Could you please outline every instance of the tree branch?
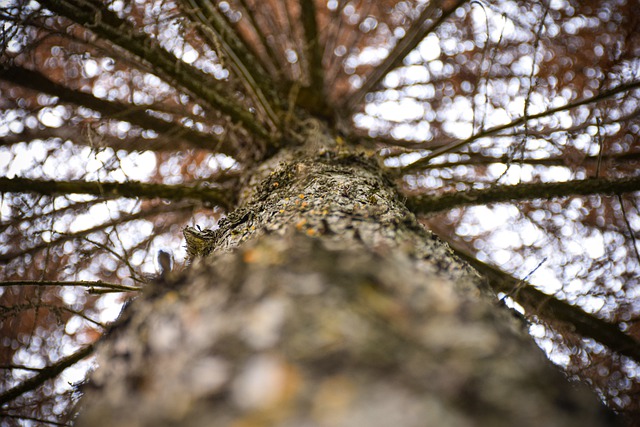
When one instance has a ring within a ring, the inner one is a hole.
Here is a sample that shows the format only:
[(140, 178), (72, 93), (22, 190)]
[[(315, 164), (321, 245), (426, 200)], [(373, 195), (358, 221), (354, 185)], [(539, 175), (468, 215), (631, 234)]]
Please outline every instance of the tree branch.
[(30, 280), (23, 280), (19, 281), (4, 281), (0, 282), (0, 287), (17, 286), (45, 286), (68, 287), (88, 287), (92, 289), (97, 288), (108, 290), (116, 292), (123, 292), (138, 291), (142, 288), (128, 286), (119, 284), (100, 281), (52, 281)]
[(258, 12), (253, 5), (248, 4), (247, 0), (238, 0), (243, 9), (241, 13), (242, 13), (257, 36), (265, 51), (265, 58), (261, 58), (258, 47), (252, 45), (242, 33), (238, 32), (238, 35), (244, 39), (244, 44), (253, 50), (254, 54), (263, 65), (264, 70), (271, 68), (273, 75), (279, 75), (281, 64), (279, 56), (269, 41), (267, 36), (264, 30), (257, 20)]
[(501, 292), (507, 294), (525, 308), (527, 316), (536, 316), (553, 326), (558, 322), (569, 324), (576, 332), (585, 337), (592, 338), (605, 345), (613, 351), (631, 358), (640, 364), (640, 343), (630, 336), (621, 331), (618, 326), (607, 322), (592, 315), (575, 306), (544, 293), (527, 283), (512, 276), (498, 268), (482, 262), (464, 251), (459, 249), (454, 249), (455, 253), (466, 261), (488, 279), (488, 283), (496, 293)]
[(232, 66), (241, 79), (242, 83), (255, 100), (257, 105), (271, 122), (272, 127), (276, 127), (280, 121), (269, 99), (274, 101), (278, 100), (270, 78), (260, 63), (216, 9), (212, 2), (205, 0), (181, 0), (183, 12), (192, 20), (201, 24), (196, 26), (200, 35), (213, 47), (220, 47), (231, 61)]
[[(434, 163), (422, 166), (424, 170), (451, 168), (463, 165), (467, 166), (499, 164), (512, 164), (519, 165), (523, 164), (549, 167), (556, 166), (572, 167), (577, 166), (596, 166), (598, 160), (620, 164), (624, 164), (627, 162), (635, 162), (640, 161), (640, 152), (633, 152), (629, 153), (619, 153), (605, 154), (601, 156), (586, 156), (580, 160), (573, 161), (561, 156), (556, 157), (513, 159), (507, 155), (496, 157), (488, 156), (472, 153), (464, 156), (469, 158), (464, 158), (454, 162)], [(394, 173), (393, 168), (390, 173)]]
[[(115, 150), (123, 150), (127, 152), (158, 151), (180, 151), (195, 148), (191, 140), (167, 136), (160, 134), (155, 138), (146, 138), (142, 136), (131, 136), (121, 139), (112, 135), (94, 131), (88, 128), (81, 128), (66, 123), (59, 128), (43, 127), (33, 129), (25, 126), (21, 133), (10, 133), (0, 138), (0, 146), (6, 146), (22, 142), (30, 142), (36, 140), (60, 139), (64, 142), (68, 140), (75, 144), (96, 147), (109, 147)], [(206, 150), (210, 150), (217, 145), (213, 135)], [(225, 153), (229, 151), (223, 143), (222, 149), (215, 151), (219, 153)]]
[[(394, 138), (389, 136), (378, 135), (374, 137), (368, 135), (360, 130), (357, 130), (350, 135), (351, 139), (359, 140), (363, 143), (368, 144), (385, 145), (401, 147), (413, 150), (433, 150), (447, 146), (458, 140), (451, 137), (442, 137), (429, 141), (420, 141)], [(532, 130), (527, 131), (530, 137), (544, 138), (548, 137), (553, 133), (563, 132), (569, 134), (574, 134), (596, 125), (592, 122), (585, 122), (566, 128), (559, 128), (547, 125), (544, 129)], [(620, 124), (636, 118), (640, 116), (640, 108), (620, 117), (603, 119), (600, 123), (600, 126), (612, 124)], [(522, 136), (522, 132), (514, 131), (515, 132), (493, 135), (493, 138), (513, 138), (517, 136)], [(416, 122), (422, 121), (418, 119)]]
[(562, 111), (566, 111), (584, 105), (604, 100), (612, 97), (620, 93), (629, 91), (640, 88), (640, 81), (636, 81), (629, 83), (620, 85), (612, 89), (604, 91), (592, 97), (587, 98), (570, 103), (535, 114), (523, 116), (509, 123), (493, 127), (475, 134), (470, 137), (463, 140), (456, 140), (436, 149), (426, 156), (403, 168), (403, 172), (410, 172), (421, 168), (428, 164), (432, 159), (441, 155), (458, 149), (474, 141), (523, 124), (526, 122), (555, 114)]
[(418, 18), (407, 31), (405, 35), (382, 62), (371, 73), (367, 78), (361, 87), (348, 97), (345, 104), (347, 111), (352, 112), (355, 110), (366, 94), (377, 87), (390, 71), (400, 65), (402, 61), (428, 34), (432, 32), (459, 7), (469, 0), (457, 0), (449, 9), (445, 10), (441, 9), (443, 1), (432, 1), (427, 5)]
[(46, 2), (46, 8), (75, 22), (84, 26), (105, 39), (153, 65), (155, 71), (161, 76), (170, 82), (175, 82), (189, 92), (194, 94), (212, 108), (230, 117), (232, 121), (242, 124), (244, 128), (256, 136), (268, 140), (272, 140), (264, 128), (249, 111), (232, 101), (230, 96), (224, 96), (223, 83), (180, 60), (157, 44), (155, 40), (135, 29), (126, 21), (121, 19), (113, 12), (105, 8), (102, 3), (98, 3), (93, 0), (51, 0)]
[(3, 413), (0, 413), (0, 417), (4, 417), (13, 419), (18, 420), (22, 420), (31, 421), (37, 423), (36, 425), (45, 424), (53, 425), (55, 426), (72, 427), (72, 425), (67, 423), (63, 423), (55, 421), (43, 419), (35, 417), (31, 417), (24, 415), (19, 415)]
[(90, 94), (68, 88), (49, 79), (39, 72), (16, 66), (0, 70), (0, 79), (22, 86), (40, 93), (45, 93), (58, 97), (63, 101), (88, 108), (98, 112), (103, 115), (115, 119), (125, 121), (145, 129), (151, 129), (161, 135), (167, 135), (180, 138), (199, 148), (211, 149), (216, 146), (219, 152), (232, 155), (234, 151), (229, 144), (222, 144), (219, 148), (217, 143), (224, 141), (215, 135), (199, 132), (149, 115), (145, 111), (154, 107), (150, 106), (137, 106), (113, 101), (109, 101), (97, 98)]
[[(324, 55), (319, 36), (317, 22), (317, 13), (315, 7), (314, 0), (300, 0), (302, 24), (304, 31), (304, 50), (307, 61), (308, 69), (310, 80), (310, 87), (314, 94), (313, 98), (318, 105), (324, 104), (325, 100), (324, 91), (324, 73), (322, 59)], [(318, 107), (317, 110), (322, 110), (324, 107)]]
[(231, 204), (231, 195), (225, 191), (213, 188), (201, 188), (182, 185), (174, 185), (132, 182), (119, 183), (115, 182), (67, 181), (60, 181), (18, 178), (6, 178), (0, 177), (0, 192), (25, 192), (46, 195), (81, 194), (100, 196), (104, 195), (146, 199), (159, 198), (176, 201), (187, 200), (196, 200), (208, 204), (229, 208)]
[(54, 364), (40, 370), (38, 374), (24, 381), (20, 384), (8, 390), (0, 395), (0, 406), (1, 406), (15, 399), (25, 393), (34, 390), (47, 381), (54, 378), (67, 368), (92, 354), (94, 350), (94, 345), (92, 344), (71, 355), (64, 358)]
[(525, 183), (513, 185), (496, 186), (484, 189), (453, 192), (440, 195), (419, 195), (409, 197), (406, 202), (409, 209), (418, 214), (428, 214), (463, 206), (536, 199), (572, 196), (582, 196), (596, 194), (619, 194), (629, 192), (640, 191), (640, 176), (616, 179), (596, 179), (576, 180), (564, 182), (540, 183)]
[(82, 238), (82, 237), (111, 227), (115, 227), (124, 223), (152, 216), (180, 210), (191, 210), (194, 206), (186, 205), (180, 206), (162, 206), (128, 215), (124, 217), (120, 217), (112, 220), (105, 223), (99, 224), (91, 228), (79, 231), (74, 233), (62, 234), (55, 240), (46, 242), (39, 243), (34, 246), (12, 253), (0, 254), (0, 264), (6, 263), (14, 259), (48, 249), (74, 239)]

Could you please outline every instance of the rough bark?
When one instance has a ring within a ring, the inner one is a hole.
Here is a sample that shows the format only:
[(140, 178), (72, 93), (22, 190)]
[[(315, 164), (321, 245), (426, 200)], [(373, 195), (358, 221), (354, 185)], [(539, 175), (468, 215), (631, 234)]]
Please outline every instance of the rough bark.
[(454, 256), (446, 245), (418, 224), (373, 158), (349, 150), (318, 132), (309, 133), (306, 146), (283, 150), (256, 169), (240, 194), (240, 205), (213, 232), (185, 231), (194, 262), (186, 271), (161, 279), (129, 306), (98, 350), (100, 366), (91, 378), (78, 426), (199, 426), (222, 425), (263, 426), (612, 426), (612, 418), (592, 393), (565, 380), (526, 334), (526, 325), (499, 305), (478, 274)]

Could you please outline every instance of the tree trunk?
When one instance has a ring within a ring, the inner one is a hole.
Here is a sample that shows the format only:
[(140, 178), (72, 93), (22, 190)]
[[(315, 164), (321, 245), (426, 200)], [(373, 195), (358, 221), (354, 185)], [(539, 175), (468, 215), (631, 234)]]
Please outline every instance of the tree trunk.
[(306, 134), (306, 145), (283, 150), (257, 168), (240, 191), (239, 207), (220, 223), (220, 228), (208, 233), (187, 227), (185, 234), (193, 263), (186, 271), (162, 277), (129, 306), (98, 349), (99, 366), (88, 385), (78, 426), (201, 426), (220, 425), (265, 426), (612, 426), (612, 419), (595, 396), (583, 388), (569, 384), (526, 334), (526, 325), (501, 306), (474, 271), (454, 256), (446, 245), (418, 224), (381, 170), (376, 159), (350, 150), (315, 129)]

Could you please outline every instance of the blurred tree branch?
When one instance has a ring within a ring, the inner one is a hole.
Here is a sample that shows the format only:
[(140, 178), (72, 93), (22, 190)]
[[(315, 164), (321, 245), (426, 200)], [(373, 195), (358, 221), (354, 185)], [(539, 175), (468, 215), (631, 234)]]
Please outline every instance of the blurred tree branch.
[(593, 194), (617, 194), (629, 192), (640, 191), (640, 176), (634, 177), (614, 179), (606, 179), (602, 178), (545, 183), (522, 183), (515, 185), (494, 186), (489, 188), (450, 192), (440, 195), (414, 195), (407, 198), (407, 206), (414, 212), (420, 214), (428, 214), (463, 206), (505, 202), (512, 202), (542, 198), (547, 199), (557, 197), (595, 195)]
[(345, 106), (348, 112), (354, 112), (360, 105), (365, 95), (377, 87), (388, 73), (401, 64), (402, 60), (430, 33), (434, 31), (447, 17), (468, 0), (457, 0), (451, 7), (446, 10), (442, 9), (444, 1), (443, 0), (429, 2), (420, 15), (412, 24), (404, 36), (382, 62), (372, 72), (366, 79), (361, 87), (353, 93), (346, 99)]
[(57, 239), (47, 242), (43, 242), (22, 250), (11, 253), (4, 254), (0, 254), (0, 264), (5, 263), (25, 255), (36, 253), (43, 250), (47, 250), (51, 248), (71, 240), (82, 238), (87, 235), (126, 223), (126, 222), (133, 221), (161, 214), (182, 210), (193, 210), (193, 204), (186, 204), (174, 204), (167, 206), (161, 206), (120, 217), (115, 219), (95, 226), (91, 228), (72, 233), (61, 234)]
[[(356, 131), (351, 138), (358, 139), (361, 143), (378, 146), (382, 144), (390, 146), (395, 146), (413, 150), (433, 150), (447, 146), (453, 143), (456, 139), (451, 137), (443, 138), (438, 138), (432, 141), (425, 141), (401, 139), (380, 135), (373, 137), (363, 133), (362, 131)], [(634, 119), (640, 116), (640, 108), (620, 117), (612, 118), (606, 118), (598, 124), (588, 121), (566, 128), (560, 128), (552, 126), (547, 126), (541, 129), (534, 130), (530, 129), (527, 134), (530, 137), (547, 139), (553, 134), (559, 133), (574, 134), (585, 131), (587, 128), (592, 127), (624, 123)], [(523, 132), (515, 131), (513, 133), (492, 135), (492, 138), (513, 138), (517, 136), (522, 136)], [(467, 155), (473, 155), (470, 153), (464, 153)], [(423, 165), (424, 169), (429, 166)]]
[[(32, 129), (26, 126), (22, 132), (9, 134), (0, 138), (0, 146), (7, 146), (22, 142), (28, 143), (37, 140), (59, 139), (63, 141), (70, 141), (77, 145), (87, 145), (96, 148), (110, 147), (114, 150), (123, 150), (127, 152), (157, 151), (155, 152), (185, 150), (193, 147), (192, 140), (184, 140), (177, 137), (166, 136), (162, 134), (155, 138), (137, 137), (128, 136), (122, 139), (102, 132), (95, 132), (91, 129), (80, 129), (76, 126), (66, 124), (58, 128), (44, 127)], [(210, 148), (216, 145), (212, 138), (208, 143)], [(221, 149), (216, 151), (222, 153), (226, 152), (223, 144)]]
[(640, 152), (603, 154), (602, 156), (586, 156), (578, 161), (570, 159), (564, 156), (541, 158), (535, 158), (513, 159), (508, 154), (500, 157), (495, 157), (472, 153), (473, 154), (462, 154), (463, 158), (457, 161), (438, 163), (432, 163), (423, 166), (423, 170), (450, 168), (454, 168), (458, 166), (465, 166), (488, 165), (495, 164), (538, 165), (547, 167), (556, 166), (576, 167), (596, 166), (598, 160), (605, 162), (612, 162), (618, 164), (623, 164), (627, 162), (635, 162), (640, 161)]
[[(46, 213), (43, 209), (35, 213), (33, 209), (29, 209), (27, 213), (17, 214), (8, 220), (1, 223), (0, 226), (0, 232), (4, 232), (7, 228), (11, 227), (20, 228), (20, 224), (29, 223), (33, 223), (43, 218), (48, 220), (62, 215), (66, 212), (71, 212), (76, 214), (84, 213), (93, 206), (96, 205), (96, 200), (85, 200), (87, 201), (73, 202), (69, 201), (69, 205), (62, 206)], [(105, 197), (101, 198), (100, 202), (106, 202), (115, 198), (111, 198)]]
[(232, 194), (228, 191), (214, 188), (196, 187), (185, 185), (175, 185), (135, 182), (125, 182), (121, 183), (115, 182), (61, 181), (19, 178), (8, 178), (0, 177), (0, 192), (34, 193), (44, 195), (85, 194), (99, 196), (113, 196), (148, 199), (157, 198), (176, 201), (187, 200), (196, 200), (212, 206), (220, 206), (226, 208), (232, 205)]
[(277, 101), (276, 92), (269, 77), (264, 69), (233, 29), (229, 25), (210, 1), (196, 0), (181, 0), (182, 10), (195, 22), (199, 23), (196, 28), (200, 35), (213, 47), (220, 47), (225, 52), (218, 52), (218, 55), (226, 55), (231, 61), (231, 65), (239, 76), (242, 83), (247, 89), (270, 122), (273, 131), (280, 121), (270, 101)]
[(631, 358), (640, 364), (640, 343), (630, 336), (621, 331), (618, 326), (598, 318), (576, 306), (572, 305), (540, 291), (527, 282), (516, 278), (496, 267), (480, 261), (475, 257), (458, 248), (453, 243), (455, 253), (469, 263), (488, 279), (488, 283), (496, 293), (501, 292), (512, 298), (525, 308), (527, 317), (535, 316), (554, 327), (559, 322), (567, 325), (585, 338), (592, 338), (614, 351)]
[(102, 281), (52, 281), (30, 280), (21, 280), (17, 281), (0, 281), (0, 286), (4, 287), (15, 286), (46, 286), (69, 287), (88, 287), (90, 292), (96, 291), (101, 292), (105, 290), (116, 292), (122, 292), (139, 291), (140, 287), (135, 287), (114, 283), (109, 283)]
[(48, 420), (42, 418), (32, 417), (21, 415), (17, 415), (4, 413), (0, 413), (0, 416), (3, 417), (19, 420), (23, 420), (35, 422), (39, 424), (45, 424), (49, 425), (58, 426), (71, 427), (73, 424), (59, 422)]
[(107, 117), (128, 122), (144, 129), (150, 129), (161, 135), (176, 137), (188, 142), (195, 147), (210, 149), (216, 148), (220, 153), (233, 154), (235, 150), (219, 136), (202, 132), (192, 129), (154, 117), (146, 113), (147, 110), (154, 110), (153, 106), (144, 105), (138, 106), (100, 99), (90, 94), (68, 88), (49, 79), (39, 72), (18, 66), (11, 66), (0, 71), (0, 79), (19, 85), (37, 92), (59, 97), (62, 101), (89, 108)]
[(17, 397), (29, 391), (35, 390), (47, 381), (53, 379), (63, 371), (86, 357), (90, 356), (94, 349), (94, 345), (90, 344), (84, 348), (66, 357), (61, 359), (57, 362), (42, 369), (37, 374), (18, 385), (0, 394), (0, 406), (12, 401)]
[[(238, 0), (242, 8), (241, 13), (247, 18), (249, 25), (255, 33), (260, 43), (250, 43), (245, 34), (236, 30), (236, 34), (244, 40), (244, 45), (251, 49), (254, 53), (255, 57), (261, 62), (262, 66), (265, 70), (269, 69), (274, 76), (283, 71), (280, 67), (281, 61), (281, 53), (276, 51), (262, 28), (258, 23), (257, 18), (259, 10), (255, 5), (249, 5), (247, 0)], [(264, 49), (264, 53), (260, 56), (258, 45)]]
[(313, 103), (316, 111), (321, 111), (325, 108), (321, 105), (326, 99), (324, 92), (324, 70), (322, 65), (323, 51), (318, 30), (317, 13), (313, 0), (300, 0), (302, 25), (304, 30), (304, 40), (305, 54), (310, 80), (310, 88), (313, 94), (312, 98), (315, 102)]
[(576, 101), (559, 107), (549, 109), (540, 113), (523, 116), (511, 122), (478, 132), (470, 137), (463, 140), (456, 140), (436, 149), (424, 157), (411, 164), (406, 166), (401, 170), (405, 173), (421, 169), (426, 165), (434, 158), (446, 153), (456, 150), (474, 141), (488, 136), (492, 136), (504, 130), (519, 126), (529, 121), (552, 115), (562, 111), (567, 111), (580, 106), (608, 99), (613, 97), (621, 93), (640, 88), (640, 81), (633, 81), (633, 82), (622, 84), (614, 88), (607, 90), (601, 92), (595, 96)]
[(24, 381), (20, 384), (0, 394), (0, 406), (1, 406), (15, 399), (19, 396), (27, 392), (32, 391), (43, 384), (47, 381), (53, 379), (67, 368), (92, 354), (94, 350), (94, 345), (92, 344), (87, 346), (75, 353), (66, 357), (51, 365), (40, 370), (38, 374)]
[(52, 11), (66, 17), (72, 21), (84, 26), (93, 32), (114, 44), (119, 46), (151, 64), (158, 75), (167, 81), (176, 83), (214, 109), (230, 117), (233, 121), (241, 124), (247, 130), (256, 136), (268, 140), (272, 139), (264, 128), (249, 111), (232, 100), (232, 96), (224, 88), (224, 83), (181, 61), (172, 54), (159, 46), (157, 42), (140, 31), (136, 31), (127, 21), (121, 19), (115, 14), (96, 1), (70, 0), (52, 0), (47, 2), (46, 7)]

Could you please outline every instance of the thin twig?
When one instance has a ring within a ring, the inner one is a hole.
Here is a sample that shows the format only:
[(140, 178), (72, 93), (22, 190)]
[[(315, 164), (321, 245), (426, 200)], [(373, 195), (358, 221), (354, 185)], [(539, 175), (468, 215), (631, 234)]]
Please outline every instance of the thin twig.
[(67, 287), (77, 287), (100, 288), (124, 292), (137, 291), (141, 288), (112, 283), (104, 282), (99, 280), (97, 281), (53, 281), (31, 280), (19, 280), (17, 281), (4, 281), (0, 282), (0, 287), (17, 286), (44, 286)]
[(632, 228), (629, 220), (627, 214), (623, 201), (622, 197), (619, 193), (617, 196), (621, 209), (622, 215), (627, 227), (628, 232), (632, 241), (632, 245), (636, 256), (636, 258), (640, 266), (640, 254), (635, 236), (634, 230)]

